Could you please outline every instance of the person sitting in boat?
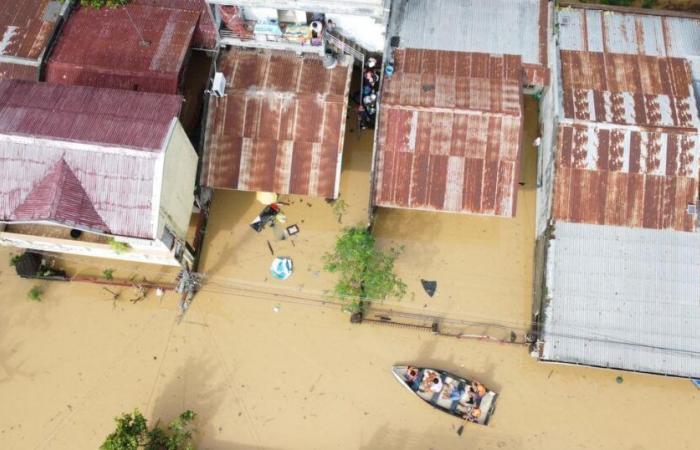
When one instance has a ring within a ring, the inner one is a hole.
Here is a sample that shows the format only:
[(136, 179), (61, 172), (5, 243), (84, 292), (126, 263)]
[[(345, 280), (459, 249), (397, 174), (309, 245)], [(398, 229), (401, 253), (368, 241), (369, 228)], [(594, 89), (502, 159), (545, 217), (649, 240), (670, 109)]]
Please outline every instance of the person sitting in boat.
[(486, 389), (481, 383), (474, 381), (469, 390), (469, 396), (471, 397), (471, 401), (477, 408), (480, 404), (482, 399), (486, 393)]
[(406, 372), (405, 379), (407, 382), (412, 384), (418, 377), (418, 371), (415, 367), (411, 366), (408, 366)]
[(431, 370), (426, 370), (424, 376), (420, 389), (423, 392), (429, 392), (438, 393), (442, 391), (443, 385), (442, 379), (440, 375), (436, 372)]
[(481, 415), (481, 411), (478, 407), (474, 407), (464, 415), (464, 419), (470, 422), (474, 422), (474, 423), (478, 422), (479, 419)]

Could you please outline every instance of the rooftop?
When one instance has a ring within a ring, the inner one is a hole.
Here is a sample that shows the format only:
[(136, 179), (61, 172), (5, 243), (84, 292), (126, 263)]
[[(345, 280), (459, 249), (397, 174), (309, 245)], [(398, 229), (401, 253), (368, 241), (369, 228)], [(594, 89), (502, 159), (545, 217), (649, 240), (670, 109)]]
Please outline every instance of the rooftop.
[(689, 60), (691, 64), (696, 94), (700, 91), (700, 41), (697, 37), (700, 33), (700, 21), (699, 17), (682, 17), (667, 15), (662, 11), (652, 10), (641, 12), (622, 12), (618, 10), (605, 10), (603, 6), (587, 5), (585, 9), (572, 7), (562, 8), (558, 13), (559, 45), (562, 50), (567, 50), (667, 57), (681, 57)]
[(412, 49), (395, 50), (395, 74), (384, 81), (381, 113), (378, 128), (374, 203), (380, 206), (510, 216), (515, 216), (521, 147), (522, 122), (521, 73), (520, 56), (498, 56), (474, 53)]
[(60, 17), (69, 8), (69, 2), (61, 2), (57, 0), (3, 0), (3, 4), (0, 10), (0, 79), (19, 79), (38, 80), (41, 62), (52, 37)]
[(697, 330), (700, 323), (700, 309), (697, 302), (700, 297), (700, 234), (557, 222), (548, 247), (547, 264), (548, 279), (539, 353), (541, 359), (546, 360), (697, 378), (700, 374), (700, 335)]
[(98, 9), (82, 7), (72, 13), (61, 32), (47, 64), (46, 81), (55, 83), (92, 86), (175, 94), (178, 90), (179, 81), (200, 15), (199, 11), (131, 4), (124, 7)]
[(539, 85), (548, 85), (547, 56), (547, 35), (549, 8), (547, 0), (393, 0), (389, 29), (387, 36), (391, 38), (396, 36), (400, 38), (399, 47), (494, 54), (504, 54), (520, 55), (528, 84)]
[(559, 130), (553, 218), (564, 221), (686, 231), (695, 231), (697, 215), (689, 212), (689, 206), (697, 201), (700, 154), (698, 111), (695, 104), (689, 64), (684, 59), (647, 56), (561, 50), (564, 115)]
[(256, 191), (269, 191), (281, 194), (296, 194), (333, 198), (337, 196), (345, 128), (347, 101), (352, 65), (340, 65), (330, 70), (324, 68), (321, 59), (314, 55), (297, 56), (287, 52), (270, 52), (232, 49), (221, 54), (217, 68), (226, 75), (226, 90), (224, 98), (212, 96), (210, 100), (203, 160), (202, 183), (209, 187)]
[(199, 19), (194, 34), (192, 44), (194, 48), (211, 50), (216, 48), (218, 31), (214, 22), (214, 18), (210, 8), (206, 0), (131, 0), (130, 3), (148, 6), (154, 6), (194, 11), (199, 13)]
[(139, 238), (154, 238), (154, 218), (152, 214), (157, 164), (180, 108), (180, 97), (87, 87), (60, 86), (22, 81), (0, 81), (0, 222), (31, 222), (52, 223), (85, 230)]

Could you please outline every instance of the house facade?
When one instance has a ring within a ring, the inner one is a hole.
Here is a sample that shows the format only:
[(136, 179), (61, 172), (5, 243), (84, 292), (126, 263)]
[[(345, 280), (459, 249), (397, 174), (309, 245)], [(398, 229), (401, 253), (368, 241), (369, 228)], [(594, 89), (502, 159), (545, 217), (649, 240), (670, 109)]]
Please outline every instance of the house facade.
[(0, 155), (2, 159), (0, 191), (0, 244), (29, 249), (178, 266), (191, 258), (186, 241), (194, 199), (197, 156), (177, 118), (182, 101), (180, 96), (141, 93), (100, 88), (64, 86), (20, 81), (0, 81)]

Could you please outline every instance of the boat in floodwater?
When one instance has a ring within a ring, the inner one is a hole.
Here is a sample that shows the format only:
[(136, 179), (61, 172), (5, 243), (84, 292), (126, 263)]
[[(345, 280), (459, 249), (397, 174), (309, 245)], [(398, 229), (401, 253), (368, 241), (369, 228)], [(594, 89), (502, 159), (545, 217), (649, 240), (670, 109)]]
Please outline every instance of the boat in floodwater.
[(452, 415), (480, 425), (487, 425), (494, 411), (497, 396), (495, 392), (489, 390), (479, 382), (463, 378), (438, 369), (396, 365), (392, 367), (392, 372), (398, 381), (405, 387), (435, 408)]

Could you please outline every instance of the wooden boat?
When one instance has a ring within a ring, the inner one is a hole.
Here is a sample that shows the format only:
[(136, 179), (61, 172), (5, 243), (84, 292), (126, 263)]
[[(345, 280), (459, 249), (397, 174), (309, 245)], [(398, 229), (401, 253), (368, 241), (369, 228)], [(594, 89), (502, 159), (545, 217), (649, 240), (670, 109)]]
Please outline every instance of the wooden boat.
[(437, 369), (394, 365), (392, 371), (397, 380), (405, 387), (435, 408), (452, 415), (480, 425), (487, 425), (495, 409), (497, 394), (487, 389), (479, 382), (459, 377), (448, 372)]

